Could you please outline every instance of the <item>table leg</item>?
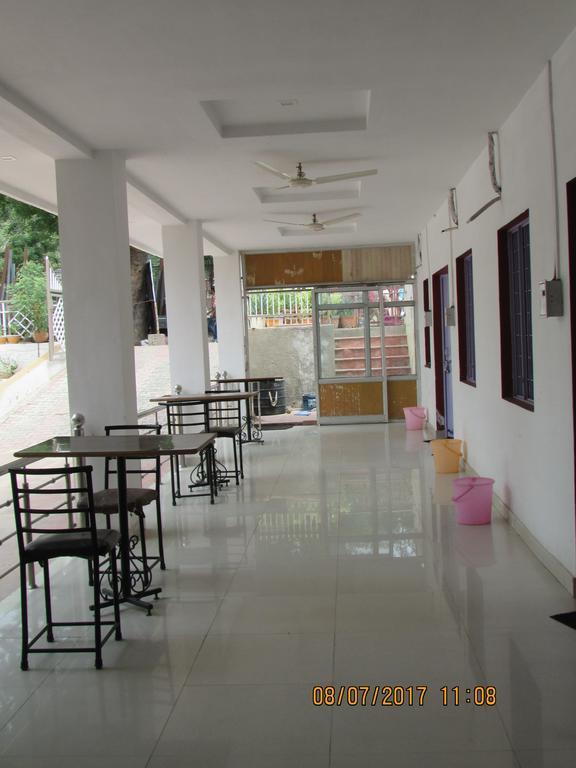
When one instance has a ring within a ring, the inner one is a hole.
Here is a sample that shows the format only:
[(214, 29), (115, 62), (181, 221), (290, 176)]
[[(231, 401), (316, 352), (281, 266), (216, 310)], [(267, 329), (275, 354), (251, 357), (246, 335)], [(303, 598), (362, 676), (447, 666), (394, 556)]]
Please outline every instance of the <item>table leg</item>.
[[(118, 508), (119, 526), (120, 530), (121, 592), (120, 603), (128, 603), (146, 609), (149, 615), (153, 605), (141, 598), (151, 596), (156, 596), (161, 592), (161, 588), (153, 588), (137, 593), (132, 592), (131, 566), (130, 559), (130, 546), (129, 523), (127, 505), (127, 489), (126, 458), (118, 457), (117, 462)], [(101, 607), (113, 606), (113, 600), (101, 601)]]

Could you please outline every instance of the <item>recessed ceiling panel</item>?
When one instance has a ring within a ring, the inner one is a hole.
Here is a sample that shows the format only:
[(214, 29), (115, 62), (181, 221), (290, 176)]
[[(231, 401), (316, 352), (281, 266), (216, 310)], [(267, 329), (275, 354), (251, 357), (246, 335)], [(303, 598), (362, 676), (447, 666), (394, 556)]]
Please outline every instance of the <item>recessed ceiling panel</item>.
[(327, 91), (297, 96), (290, 94), (252, 98), (211, 100), (199, 102), (222, 139), (316, 133), (322, 132), (361, 131), (367, 129), (370, 94), (369, 90)]
[(340, 182), (328, 185), (322, 185), (305, 190), (291, 189), (277, 190), (273, 187), (254, 187), (253, 190), (259, 200), (263, 204), (286, 203), (297, 203), (313, 201), (347, 200), (360, 198), (361, 182), (356, 180), (351, 182)]
[(332, 226), (320, 231), (313, 231), (302, 228), (290, 227), (278, 227), (278, 230), (283, 237), (298, 236), (298, 237), (309, 236), (317, 236), (330, 234), (334, 235), (339, 234), (350, 234), (356, 232), (357, 226), (355, 222), (344, 224), (337, 226)]

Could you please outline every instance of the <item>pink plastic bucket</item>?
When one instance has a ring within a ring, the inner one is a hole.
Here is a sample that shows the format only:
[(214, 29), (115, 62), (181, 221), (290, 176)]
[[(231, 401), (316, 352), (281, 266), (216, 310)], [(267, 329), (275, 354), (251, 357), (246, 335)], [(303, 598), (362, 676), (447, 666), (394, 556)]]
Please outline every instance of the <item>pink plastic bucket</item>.
[(453, 493), (452, 500), (456, 506), (456, 519), (459, 524), (468, 525), (483, 525), (491, 523), (492, 499), (494, 480), (486, 477), (464, 477), (453, 480)]
[(419, 406), (415, 406), (413, 407), (407, 407), (403, 408), (407, 430), (420, 430), (424, 428), (427, 420), (427, 408)]

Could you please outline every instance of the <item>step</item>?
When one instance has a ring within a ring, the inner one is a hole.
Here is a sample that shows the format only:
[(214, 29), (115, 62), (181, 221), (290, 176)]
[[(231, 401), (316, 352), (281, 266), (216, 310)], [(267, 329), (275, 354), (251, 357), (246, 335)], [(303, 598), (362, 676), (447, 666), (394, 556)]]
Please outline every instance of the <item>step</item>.
[[(335, 339), (335, 346), (339, 347), (360, 348), (364, 347), (364, 337), (339, 337)], [(398, 336), (385, 336), (385, 346), (407, 345), (407, 335), (400, 335)], [(371, 337), (371, 346), (380, 346), (380, 337)]]

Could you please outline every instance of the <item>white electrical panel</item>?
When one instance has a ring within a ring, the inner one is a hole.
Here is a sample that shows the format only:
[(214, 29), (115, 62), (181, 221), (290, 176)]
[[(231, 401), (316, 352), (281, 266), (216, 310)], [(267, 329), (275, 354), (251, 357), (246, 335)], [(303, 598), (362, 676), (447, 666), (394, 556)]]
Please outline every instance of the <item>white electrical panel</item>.
[(558, 317), (563, 316), (563, 305), (562, 282), (559, 278), (548, 281), (543, 281), (539, 283), (540, 313), (540, 317)]

